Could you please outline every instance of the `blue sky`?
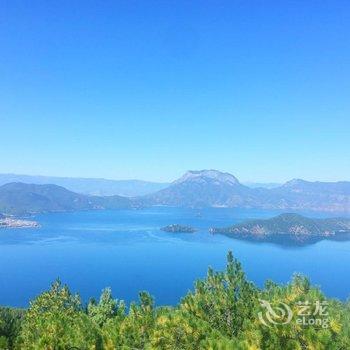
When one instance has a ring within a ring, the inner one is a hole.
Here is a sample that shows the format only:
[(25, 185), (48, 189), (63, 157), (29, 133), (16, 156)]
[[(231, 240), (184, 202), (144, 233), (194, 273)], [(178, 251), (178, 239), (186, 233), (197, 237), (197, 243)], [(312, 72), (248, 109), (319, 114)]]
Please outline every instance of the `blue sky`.
[(89, 177), (134, 178), (161, 181), (173, 180), (189, 169), (212, 168), (230, 172), (243, 181), (285, 181), (292, 178), (303, 178), (311, 180), (350, 180), (350, 3), (346, 1), (102, 1), (11, 1), (0, 1), (0, 172)]

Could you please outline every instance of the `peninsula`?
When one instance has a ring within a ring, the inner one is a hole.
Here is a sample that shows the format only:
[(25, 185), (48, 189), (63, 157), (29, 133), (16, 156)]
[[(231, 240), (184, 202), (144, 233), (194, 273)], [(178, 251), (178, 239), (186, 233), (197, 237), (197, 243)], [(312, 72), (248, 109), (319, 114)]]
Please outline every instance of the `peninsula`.
[(269, 219), (262, 219), (250, 220), (229, 227), (221, 228), (210, 228), (210, 233), (220, 233), (228, 236), (258, 241), (271, 241), (288, 242), (292, 241), (302, 243), (312, 242), (324, 239), (346, 240), (350, 238), (350, 218), (336, 218), (318, 219), (305, 217), (301, 215), (290, 213), (285, 213)]

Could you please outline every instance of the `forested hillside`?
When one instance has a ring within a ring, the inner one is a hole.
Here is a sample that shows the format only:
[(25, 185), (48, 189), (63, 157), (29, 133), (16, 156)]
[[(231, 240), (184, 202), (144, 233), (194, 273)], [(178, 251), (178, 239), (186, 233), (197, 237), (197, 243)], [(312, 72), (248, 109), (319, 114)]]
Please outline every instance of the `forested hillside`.
[(131, 208), (132, 204), (129, 198), (118, 196), (107, 196), (103, 197), (95, 196), (88, 196), (72, 192), (60, 186), (54, 185), (42, 185), (18, 183), (8, 183), (0, 187), (0, 213), (19, 215), (46, 212), (52, 212), (99, 209), (108, 209)]
[[(350, 348), (350, 304), (326, 298), (318, 288), (311, 286), (307, 278), (296, 275), (289, 284), (281, 286), (268, 281), (263, 290), (259, 289), (247, 280), (239, 262), (229, 252), (226, 270), (222, 272), (215, 272), (210, 268), (206, 279), (197, 281), (193, 292), (189, 292), (176, 307), (155, 307), (153, 298), (146, 292), (141, 292), (139, 302), (126, 307), (123, 301), (113, 299), (110, 289), (105, 289), (98, 301), (92, 300), (86, 305), (82, 304), (79, 296), (71, 293), (68, 287), (56, 281), (49, 290), (32, 301), (28, 310), (19, 310), (4, 308), (0, 309), (0, 349), (21, 349), (86, 349), (179, 349), (192, 350), (215, 349), (219, 350), (232, 349), (284, 349), (288, 350), (309, 349), (322, 349), (345, 350)], [(304, 315), (308, 307), (316, 305), (316, 309), (303, 317), (305, 324), (299, 323), (300, 309), (304, 305)], [(272, 305), (273, 309), (266, 308), (266, 300)], [(324, 322), (317, 324), (316, 317), (322, 318)], [(282, 305), (287, 305), (288, 314), (283, 310)]]
[(286, 213), (267, 219), (255, 219), (246, 221), (229, 227), (219, 228), (211, 228), (210, 233), (221, 233), (232, 237), (262, 241), (267, 241), (276, 242), (280, 241), (289, 242), (309, 243), (316, 242), (323, 239), (333, 239), (346, 240), (350, 239), (350, 218), (332, 217), (334, 218), (311, 218), (293, 213)]

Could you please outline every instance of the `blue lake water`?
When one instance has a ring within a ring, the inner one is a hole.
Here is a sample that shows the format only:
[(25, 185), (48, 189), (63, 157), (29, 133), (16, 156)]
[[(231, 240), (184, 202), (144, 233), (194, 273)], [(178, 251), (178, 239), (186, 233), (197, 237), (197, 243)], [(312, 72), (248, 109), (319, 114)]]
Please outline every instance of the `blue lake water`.
[[(241, 261), (249, 279), (261, 287), (266, 279), (284, 283), (289, 281), (294, 272), (300, 272), (309, 276), (312, 283), (319, 285), (328, 296), (346, 299), (350, 294), (350, 242), (321, 241), (315, 244), (302, 247), (284, 247), (268, 243), (256, 243), (237, 240), (220, 235), (209, 235), (208, 228), (214, 226), (226, 226), (250, 218), (265, 218), (273, 216), (278, 212), (234, 209), (205, 209), (199, 214), (198, 210), (174, 208), (157, 207), (143, 210), (98, 211), (41, 214), (35, 217), (42, 226), (38, 229), (0, 229), (0, 305), (27, 306), (29, 300), (48, 288), (53, 281), (58, 277), (75, 292), (79, 292), (83, 300), (87, 301), (89, 297), (98, 297), (102, 289), (107, 286), (112, 287), (114, 297), (129, 302), (136, 299), (140, 290), (148, 290), (155, 298), (157, 304), (176, 304), (187, 291), (192, 288), (195, 280), (204, 277), (209, 265), (220, 270), (224, 268), (227, 251), (232, 250), (235, 256)], [(173, 223), (192, 225), (200, 230), (194, 234), (165, 233), (159, 230), (161, 227)]]

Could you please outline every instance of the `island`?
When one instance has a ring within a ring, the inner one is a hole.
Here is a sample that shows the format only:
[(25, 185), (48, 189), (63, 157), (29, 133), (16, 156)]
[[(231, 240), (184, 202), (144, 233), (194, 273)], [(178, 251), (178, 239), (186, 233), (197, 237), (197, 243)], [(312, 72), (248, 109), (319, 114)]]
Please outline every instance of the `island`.
[(324, 218), (326, 219), (310, 218), (292, 213), (285, 213), (269, 219), (261, 219), (249, 220), (229, 227), (219, 228), (210, 228), (209, 232), (214, 234), (218, 233), (237, 238), (259, 241), (267, 241), (281, 243), (312, 243), (323, 239), (344, 240), (350, 240), (350, 218)]
[(36, 228), (40, 227), (40, 225), (37, 221), (19, 219), (7, 217), (0, 217), (0, 228)]
[(177, 224), (172, 224), (161, 228), (162, 231), (174, 233), (192, 233), (196, 232), (196, 229), (190, 226), (181, 225)]

